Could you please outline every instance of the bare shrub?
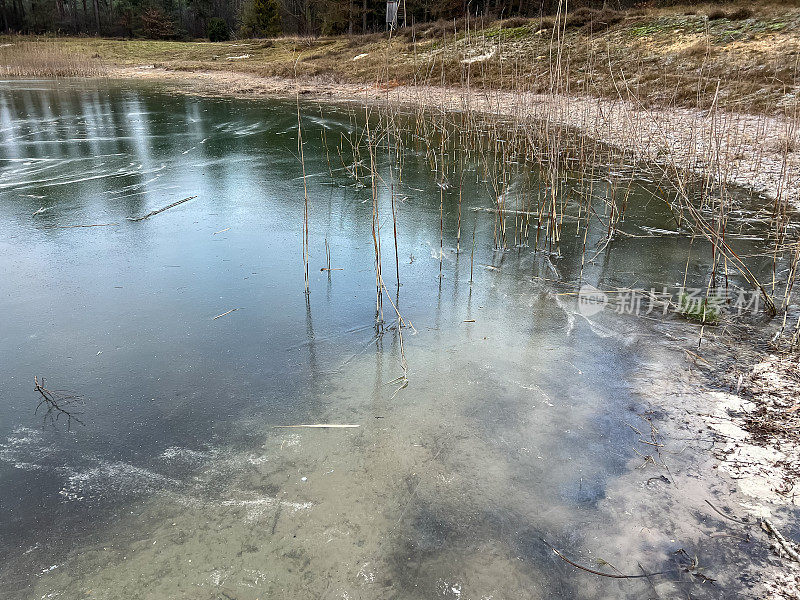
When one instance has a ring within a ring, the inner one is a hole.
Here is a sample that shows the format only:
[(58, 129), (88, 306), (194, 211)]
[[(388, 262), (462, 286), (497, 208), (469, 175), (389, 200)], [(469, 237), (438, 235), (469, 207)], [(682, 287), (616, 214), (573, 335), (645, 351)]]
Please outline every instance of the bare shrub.
[(175, 24), (170, 16), (160, 8), (152, 7), (143, 11), (140, 17), (142, 34), (147, 38), (156, 39), (170, 39), (176, 37), (176, 29)]

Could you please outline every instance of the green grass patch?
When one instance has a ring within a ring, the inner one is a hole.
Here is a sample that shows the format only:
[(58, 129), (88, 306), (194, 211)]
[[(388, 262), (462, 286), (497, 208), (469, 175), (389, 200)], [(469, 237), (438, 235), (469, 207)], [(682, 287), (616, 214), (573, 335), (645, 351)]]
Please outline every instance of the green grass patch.
[(710, 325), (715, 325), (719, 323), (721, 318), (721, 313), (720, 309), (714, 302), (710, 302), (708, 298), (694, 298), (683, 292), (678, 300), (678, 312), (687, 319), (693, 322)]
[(514, 40), (523, 38), (529, 36), (532, 32), (531, 26), (523, 26), (508, 28), (491, 28), (484, 31), (483, 34), (486, 38), (493, 39), (498, 38), (504, 41), (507, 40)]
[(672, 17), (662, 17), (652, 21), (630, 27), (626, 30), (631, 37), (640, 38), (652, 35), (664, 33), (674, 34), (676, 30), (682, 34), (691, 33), (699, 33), (705, 31), (705, 21), (702, 17), (692, 16), (678, 18)]

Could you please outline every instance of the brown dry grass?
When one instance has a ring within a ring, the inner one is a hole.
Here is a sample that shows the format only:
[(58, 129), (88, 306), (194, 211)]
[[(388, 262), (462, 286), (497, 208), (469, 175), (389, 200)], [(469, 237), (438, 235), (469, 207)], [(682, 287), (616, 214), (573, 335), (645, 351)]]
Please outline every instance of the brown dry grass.
[(558, 82), (552, 81), (555, 30), (553, 19), (509, 19), (489, 23), (471, 20), (441, 21), (399, 31), (391, 39), (385, 34), (331, 38), (282, 38), (271, 40), (242, 40), (222, 43), (131, 40), (127, 41), (86, 38), (35, 40), (28, 38), (4, 38), (0, 54), (7, 75), (26, 76), (98, 74), (102, 63), (111, 66), (153, 65), (177, 71), (231, 71), (261, 76), (320, 77), (332, 82), (369, 83), (389, 79), (405, 84), (430, 83), (544, 92), (552, 90), (556, 82), (561, 92), (600, 97), (634, 97), (646, 106), (708, 107), (712, 104), (742, 112), (773, 113), (793, 103), (800, 49), (800, 8), (784, 5), (759, 5), (753, 9), (726, 3), (724, 18), (708, 19), (715, 5), (701, 6), (689, 11), (682, 7), (642, 11), (577, 11), (568, 16), (561, 38), (562, 56)]
[(0, 72), (9, 77), (95, 77), (105, 75), (107, 71), (105, 64), (97, 57), (88, 56), (84, 53), (65, 48), (63, 44), (48, 42), (21, 41), (16, 43), (8, 42), (0, 45)]

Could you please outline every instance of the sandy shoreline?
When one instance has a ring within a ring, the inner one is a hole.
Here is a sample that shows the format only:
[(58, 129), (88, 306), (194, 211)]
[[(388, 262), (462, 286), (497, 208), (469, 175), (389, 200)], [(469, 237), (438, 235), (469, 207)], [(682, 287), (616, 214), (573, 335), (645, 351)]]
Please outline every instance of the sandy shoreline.
[(770, 116), (673, 108), (656, 110), (643, 108), (630, 101), (559, 96), (481, 89), (399, 86), (386, 89), (371, 85), (339, 83), (318, 79), (299, 80), (219, 71), (173, 71), (148, 65), (136, 67), (115, 67), (108, 74), (114, 78), (162, 82), (174, 86), (175, 91), (204, 95), (245, 98), (292, 97), (299, 94), (308, 99), (342, 102), (385, 102), (444, 110), (470, 110), (512, 118), (542, 120), (576, 129), (591, 138), (625, 150), (636, 160), (654, 161), (671, 170), (675, 168), (704, 176), (718, 182), (751, 190), (766, 199), (796, 204), (800, 195), (800, 154), (794, 151), (800, 147), (800, 133), (794, 120)]

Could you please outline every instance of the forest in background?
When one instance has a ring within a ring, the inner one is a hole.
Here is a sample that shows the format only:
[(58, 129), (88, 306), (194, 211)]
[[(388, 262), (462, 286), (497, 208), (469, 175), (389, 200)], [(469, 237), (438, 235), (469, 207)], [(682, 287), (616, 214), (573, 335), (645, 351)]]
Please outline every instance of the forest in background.
[[(95, 35), (114, 37), (157, 39), (188, 39), (207, 38), (217, 42), (237, 37), (272, 37), (280, 35), (325, 35), (374, 33), (386, 29), (386, 0), (0, 0), (1, 26), (3, 31), (28, 34)], [(399, 0), (398, 23), (400, 27), (439, 20), (450, 20), (470, 15), (476, 18), (491, 19), (517, 17), (541, 17), (554, 14), (565, 5), (570, 11), (584, 9), (613, 10), (641, 9), (678, 4), (673, 0), (574, 0), (567, 2), (563, 0)], [(689, 1), (681, 5), (709, 4)]]

